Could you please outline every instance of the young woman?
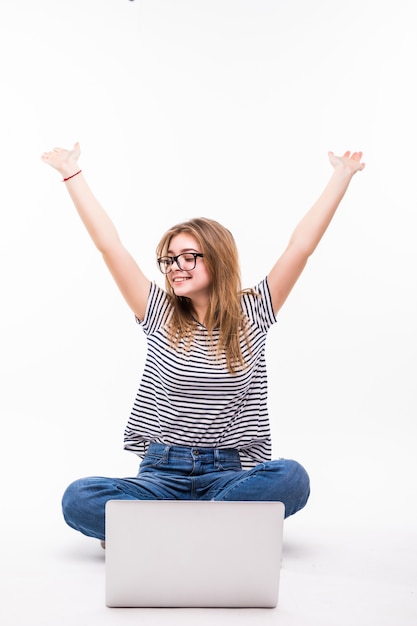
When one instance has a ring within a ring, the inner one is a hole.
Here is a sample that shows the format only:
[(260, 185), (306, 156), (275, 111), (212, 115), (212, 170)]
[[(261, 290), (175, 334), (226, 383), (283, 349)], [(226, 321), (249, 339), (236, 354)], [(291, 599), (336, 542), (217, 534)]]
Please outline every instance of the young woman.
[(267, 402), (267, 376), (265, 358), (265, 343), (268, 330), (327, 228), (355, 173), (364, 168), (361, 152), (347, 153), (340, 157), (328, 152), (333, 173), (322, 194), (295, 229), (285, 250), (266, 277), (254, 289), (242, 290), (235, 242), (230, 232), (214, 220), (199, 218), (174, 226), (164, 234), (157, 248), (157, 261), (166, 281), (165, 290), (150, 282), (124, 247), (112, 222), (90, 190), (78, 164), (80, 148), (77, 142), (71, 150), (56, 148), (42, 155), (42, 160), (60, 172), (80, 217), (147, 338), (148, 350), (142, 378), (125, 432), (125, 447), (141, 457), (138, 476), (130, 478), (89, 477), (74, 481), (63, 495), (63, 513), (67, 524), (88, 536), (105, 540), (105, 504), (110, 499), (272, 500), (284, 502), (286, 518), (304, 507), (309, 495), (309, 478), (303, 467), (294, 460), (271, 460), (271, 446)]

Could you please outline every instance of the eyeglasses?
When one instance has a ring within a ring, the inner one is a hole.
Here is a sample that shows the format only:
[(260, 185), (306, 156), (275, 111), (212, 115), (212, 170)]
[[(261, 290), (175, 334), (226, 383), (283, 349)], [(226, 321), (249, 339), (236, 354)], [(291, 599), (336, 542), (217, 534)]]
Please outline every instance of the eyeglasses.
[(174, 261), (177, 265), (179, 270), (188, 271), (195, 269), (196, 265), (196, 261), (197, 257), (203, 258), (204, 255), (201, 253), (187, 252), (176, 256), (164, 256), (157, 259), (160, 271), (164, 274), (169, 274), (172, 270), (172, 268)]

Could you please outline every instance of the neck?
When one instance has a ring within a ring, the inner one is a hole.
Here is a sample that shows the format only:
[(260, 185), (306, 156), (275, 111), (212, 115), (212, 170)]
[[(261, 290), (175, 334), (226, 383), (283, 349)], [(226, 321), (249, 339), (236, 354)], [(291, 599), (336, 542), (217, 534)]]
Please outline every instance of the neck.
[(193, 301), (193, 308), (194, 314), (193, 316), (196, 321), (203, 325), (204, 325), (207, 313), (208, 308), (208, 304), (206, 303), (197, 303)]

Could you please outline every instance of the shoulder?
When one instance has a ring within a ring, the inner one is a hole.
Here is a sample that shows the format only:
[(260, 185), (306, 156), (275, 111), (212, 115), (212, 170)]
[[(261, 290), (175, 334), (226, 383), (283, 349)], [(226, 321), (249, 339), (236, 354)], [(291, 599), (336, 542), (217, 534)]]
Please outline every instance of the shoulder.
[(150, 288), (146, 310), (144, 318), (141, 320), (136, 317), (136, 321), (141, 325), (144, 331), (148, 334), (160, 326), (167, 318), (171, 309), (171, 305), (169, 297), (165, 290), (154, 282), (152, 282)]
[(255, 286), (251, 288), (243, 290), (241, 296), (241, 304), (243, 312), (249, 319), (255, 322), (261, 322), (261, 325), (265, 327), (265, 330), (277, 321), (272, 306), (272, 300), (267, 279), (266, 277)]

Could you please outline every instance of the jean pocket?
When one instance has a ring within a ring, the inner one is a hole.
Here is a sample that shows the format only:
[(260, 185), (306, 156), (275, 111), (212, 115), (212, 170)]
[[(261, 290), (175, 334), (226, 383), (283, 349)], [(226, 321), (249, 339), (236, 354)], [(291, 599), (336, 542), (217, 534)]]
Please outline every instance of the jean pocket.
[(216, 471), (241, 471), (241, 465), (239, 461), (228, 461), (221, 463), (223, 462), (218, 461), (215, 466)]
[(166, 464), (166, 458), (163, 456), (156, 456), (147, 454), (143, 459), (140, 465), (139, 469), (139, 473), (149, 470), (158, 468)]

